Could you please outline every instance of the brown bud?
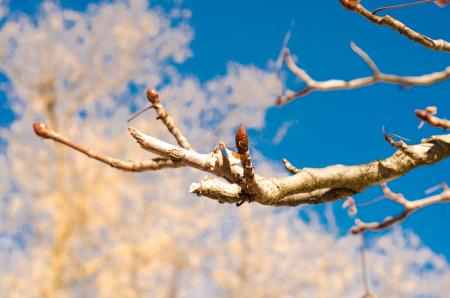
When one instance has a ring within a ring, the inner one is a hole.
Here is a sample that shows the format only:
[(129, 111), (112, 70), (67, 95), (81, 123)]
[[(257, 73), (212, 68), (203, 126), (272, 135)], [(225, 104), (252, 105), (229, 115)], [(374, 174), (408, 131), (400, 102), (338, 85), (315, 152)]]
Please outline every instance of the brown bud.
[(238, 129), (235, 136), (235, 141), (237, 149), (239, 154), (242, 154), (248, 151), (249, 149), (249, 140), (247, 132), (244, 126), (241, 124)]
[(155, 89), (151, 88), (149, 88), (146, 93), (147, 97), (148, 100), (154, 105), (160, 103), (159, 95), (157, 91)]
[(346, 8), (350, 10), (356, 9), (355, 8), (358, 4), (361, 1), (359, 0), (339, 0), (342, 5)]
[(35, 122), (34, 124), (33, 122), (33, 129), (36, 135), (43, 138), (49, 138), (49, 128), (44, 124), (39, 122)]

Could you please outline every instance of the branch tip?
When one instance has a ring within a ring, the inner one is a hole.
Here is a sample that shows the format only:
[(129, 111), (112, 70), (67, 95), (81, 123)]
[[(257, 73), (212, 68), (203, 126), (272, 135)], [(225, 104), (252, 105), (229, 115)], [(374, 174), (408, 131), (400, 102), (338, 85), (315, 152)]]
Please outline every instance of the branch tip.
[(359, 3), (361, 1), (357, 0), (340, 0), (340, 2), (346, 9), (350, 10), (354, 10)]
[(146, 91), (147, 99), (154, 105), (159, 104), (160, 102), (159, 94), (158, 93), (156, 89), (150, 88)]
[(238, 151), (239, 154), (242, 154), (248, 151), (249, 149), (249, 141), (248, 134), (245, 127), (241, 124), (240, 124), (235, 136), (235, 141)]
[(50, 134), (50, 129), (43, 123), (39, 122), (35, 122), (34, 124), (33, 122), (33, 129), (36, 135), (37, 135), (42, 138), (48, 138), (50, 137), (49, 132)]

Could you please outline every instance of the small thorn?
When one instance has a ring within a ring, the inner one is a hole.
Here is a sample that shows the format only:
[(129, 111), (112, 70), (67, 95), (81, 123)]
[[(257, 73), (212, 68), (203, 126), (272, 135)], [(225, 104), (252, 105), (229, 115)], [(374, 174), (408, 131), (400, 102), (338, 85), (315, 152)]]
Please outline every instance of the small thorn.
[(143, 113), (152, 108), (154, 108), (154, 106), (152, 105), (150, 106), (149, 106), (143, 109), (135, 114), (130, 118), (126, 121), (129, 122), (130, 122)]

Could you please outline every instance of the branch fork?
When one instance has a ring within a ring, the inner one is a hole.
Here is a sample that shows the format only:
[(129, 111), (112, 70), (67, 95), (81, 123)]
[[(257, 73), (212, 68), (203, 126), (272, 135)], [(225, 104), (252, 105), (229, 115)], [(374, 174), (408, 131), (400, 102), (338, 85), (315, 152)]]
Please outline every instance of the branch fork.
[(222, 203), (234, 203), (238, 205), (248, 201), (273, 206), (297, 206), (303, 204), (317, 204), (339, 200), (363, 191), (368, 187), (397, 178), (419, 166), (434, 164), (450, 156), (450, 135), (433, 136), (415, 145), (408, 145), (402, 142), (395, 146), (398, 150), (391, 156), (383, 160), (376, 160), (365, 164), (349, 166), (341, 165), (334, 165), (323, 168), (304, 168), (300, 170), (284, 159), (284, 165), (292, 175), (283, 177), (264, 177), (256, 173), (250, 153), (250, 141), (245, 127), (240, 124), (235, 136), (237, 154), (227, 149), (223, 143), (219, 143), (219, 148), (207, 153), (200, 153), (194, 150), (168, 113), (165, 111), (158, 93), (151, 88), (147, 93), (147, 98), (155, 108), (155, 112), (179, 145), (173, 145), (148, 135), (133, 127), (129, 127), (129, 133), (143, 149), (157, 155), (155, 159), (140, 161), (124, 161), (101, 154), (80, 145), (60, 135), (41, 123), (33, 124), (34, 131), (38, 136), (63, 144), (99, 161), (121, 170), (132, 171), (160, 170), (166, 168), (192, 167), (209, 175), (190, 186), (189, 191), (200, 196), (204, 196)]
[(447, 66), (444, 70), (428, 74), (416, 76), (400, 76), (381, 72), (375, 63), (368, 54), (352, 42), (350, 45), (353, 52), (359, 56), (368, 66), (372, 72), (371, 76), (356, 78), (348, 81), (335, 79), (324, 81), (316, 81), (303, 69), (297, 66), (290, 54), (290, 50), (286, 48), (282, 51), (284, 54), (284, 62), (290, 71), (306, 84), (306, 86), (293, 93), (281, 95), (277, 98), (276, 105), (285, 105), (293, 100), (307, 95), (312, 92), (317, 91), (349, 90), (373, 85), (381, 82), (411, 87), (414, 86), (428, 86), (446, 80), (450, 78), (450, 66)]
[(395, 193), (388, 187), (386, 183), (382, 183), (380, 186), (384, 194), (384, 197), (393, 201), (399, 204), (403, 207), (403, 211), (399, 215), (386, 217), (383, 221), (377, 222), (366, 223), (358, 219), (355, 220), (355, 226), (350, 230), (354, 234), (363, 233), (368, 230), (377, 231), (390, 227), (395, 224), (405, 220), (412, 213), (418, 210), (431, 205), (450, 202), (450, 190), (446, 183), (441, 183), (440, 188), (443, 190), (440, 194), (413, 201), (407, 200), (401, 193)]
[[(348, 10), (355, 12), (369, 20), (371, 22), (375, 24), (383, 26), (387, 26), (404, 36), (411, 40), (431, 49), (435, 50), (440, 51), (450, 52), (450, 43), (445, 40), (441, 39), (433, 39), (426, 36), (425, 35), (414, 30), (398, 20), (388, 15), (383, 16), (379, 16), (368, 10), (363, 6), (359, 0), (340, 0), (340, 3)], [(440, 1), (435, 1), (438, 5), (443, 6), (448, 4), (450, 2), (447, 0), (438, 0)]]

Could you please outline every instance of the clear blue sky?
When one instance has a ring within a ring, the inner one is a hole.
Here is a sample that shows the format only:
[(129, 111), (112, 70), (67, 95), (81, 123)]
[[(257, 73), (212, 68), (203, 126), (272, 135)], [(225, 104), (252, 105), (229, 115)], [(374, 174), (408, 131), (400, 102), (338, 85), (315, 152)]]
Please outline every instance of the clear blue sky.
[[(294, 19), (295, 24), (289, 46), (292, 53), (299, 57), (299, 65), (307, 70), (316, 79), (347, 79), (370, 74), (368, 68), (349, 48), (350, 41), (354, 41), (370, 54), (382, 71), (406, 75), (414, 75), (441, 70), (450, 64), (450, 55), (429, 50), (410, 41), (390, 30), (373, 25), (358, 15), (345, 11), (337, 1), (255, 1), (201, 1), (185, 0), (182, 6), (192, 11), (191, 25), (196, 33), (191, 45), (194, 56), (179, 67), (179, 71), (195, 74), (201, 81), (226, 73), (227, 62), (233, 61), (265, 68), (269, 59), (275, 59), (280, 49), (282, 39)], [(421, 138), (443, 132), (427, 127), (417, 131), (418, 121), (413, 114), (414, 109), (437, 104), (441, 116), (450, 118), (449, 81), (429, 87), (418, 87), (405, 91), (397, 86), (381, 85), (349, 91), (317, 92), (284, 107), (271, 109), (266, 116), (267, 127), (261, 131), (252, 131), (251, 136), (255, 147), (274, 161), (285, 157), (299, 167), (320, 167), (336, 163), (355, 164), (383, 158), (393, 153), (393, 149), (384, 141), (381, 128), (384, 124), (391, 131), (418, 142)], [(441, 205), (427, 208), (412, 215), (402, 226), (417, 233), (424, 243), (436, 252), (444, 254), (450, 261), (450, 205)], [(434, 3), (392, 12), (395, 16), (431, 37), (450, 39), (449, 8), (439, 9)], [(422, 198), (424, 190), (444, 180), (450, 183), (450, 160), (432, 167), (420, 168), (389, 184), (392, 189), (403, 193), (410, 199)], [(382, 202), (359, 210), (359, 217), (366, 221), (379, 220), (400, 210), (394, 203)], [(34, 14), (41, 1), (33, 0), (10, 0), (12, 10)], [(341, 202), (336, 202), (334, 207), (341, 232), (346, 234), (353, 222), (341, 208)], [(14, 120), (4, 95), (0, 95), (0, 125), (7, 126)], [(279, 127), (286, 121), (296, 121), (279, 145), (272, 144), (271, 140)], [(74, 1), (60, 0), (62, 7), (85, 10), (88, 4), (98, 2), (85, 0)], [(369, 200), (380, 195), (380, 190), (376, 187), (354, 197), (359, 201)], [(154, 1), (153, 3), (169, 8), (172, 1)], [(302, 86), (297, 82), (291, 82), (289, 86), (292, 90)], [(316, 206), (322, 214), (324, 206)], [(394, 1), (383, 1), (384, 6)]]

